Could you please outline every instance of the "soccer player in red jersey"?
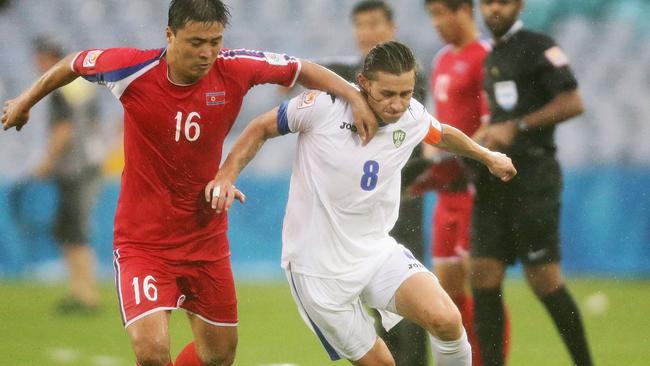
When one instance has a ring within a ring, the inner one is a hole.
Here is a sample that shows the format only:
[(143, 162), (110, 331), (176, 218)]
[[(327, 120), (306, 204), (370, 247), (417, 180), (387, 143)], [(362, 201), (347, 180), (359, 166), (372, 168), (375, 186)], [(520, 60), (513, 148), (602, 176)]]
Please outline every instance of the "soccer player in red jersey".
[[(123, 48), (85, 50), (68, 56), (54, 66), (18, 97), (7, 102), (3, 110), (2, 123), (5, 130), (14, 127), (19, 131), (27, 121), (31, 107), (48, 94), (80, 76), (109, 88), (124, 107), (125, 168), (123, 172), (114, 228), (114, 263), (121, 316), (129, 336), (139, 365), (171, 365), (168, 325), (171, 310), (181, 307), (187, 311), (195, 340), (184, 352), (177, 365), (229, 365), (233, 363), (237, 341), (237, 309), (227, 236), (227, 215), (215, 213), (203, 198), (204, 184), (215, 176), (220, 163), (223, 143), (237, 116), (245, 93), (256, 84), (273, 83), (289, 86), (297, 81), (307, 88), (323, 89), (352, 102), (360, 135), (367, 141), (374, 133), (377, 121), (359, 92), (335, 74), (320, 66), (285, 55), (258, 51), (222, 49), (223, 33), (229, 17), (228, 8), (219, 0), (173, 0), (170, 5), (165, 49), (144, 50)], [(237, 199), (244, 200), (242, 193), (237, 191)]]
[[(425, 0), (425, 4), (437, 33), (447, 44), (442, 48), (434, 59), (430, 85), (435, 106), (435, 115), (437, 119), (457, 128), (471, 137), (489, 118), (488, 106), (483, 91), (483, 62), (490, 49), (490, 44), (479, 39), (479, 33), (473, 15), (473, 0)], [(473, 302), (466, 285), (468, 278), (468, 259), (474, 190), (463, 162), (458, 158), (439, 151), (432, 151), (433, 147), (425, 146), (428, 154), (434, 156), (439, 162), (422, 175), (412, 189), (413, 194), (429, 187), (438, 190), (438, 199), (434, 214), (432, 252), (435, 272), (443, 287), (454, 301), (460, 310), (473, 350), (473, 365), (481, 365), (481, 359), (473, 325)], [(507, 351), (508, 342), (504, 342), (504, 355)]]

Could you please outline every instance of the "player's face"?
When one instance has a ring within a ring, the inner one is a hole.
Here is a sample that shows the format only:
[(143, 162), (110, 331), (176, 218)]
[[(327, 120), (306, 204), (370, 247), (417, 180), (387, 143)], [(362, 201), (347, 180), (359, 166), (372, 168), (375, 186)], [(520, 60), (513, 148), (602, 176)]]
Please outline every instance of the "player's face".
[(487, 26), (495, 38), (500, 38), (509, 30), (516, 21), (523, 5), (522, 0), (480, 0), (480, 10)]
[(356, 14), (353, 19), (354, 25), (354, 29), (357, 45), (363, 56), (367, 55), (374, 46), (381, 43), (394, 40), (395, 36), (395, 27), (393, 23), (389, 21), (383, 11), (379, 10), (371, 10)]
[(427, 8), (433, 25), (436, 30), (445, 43), (455, 44), (461, 41), (462, 33), (460, 15), (461, 17), (461, 10), (455, 11), (452, 10), (442, 3), (437, 2), (427, 4)]
[(177, 30), (175, 34), (169, 28), (167, 29), (168, 55), (168, 60), (171, 76), (181, 80), (172, 80), (184, 83), (193, 83), (208, 73), (212, 67), (221, 49), (223, 42), (223, 36), (224, 28), (223, 24), (216, 22), (208, 22), (210, 23), (189, 21), (183, 28)]
[(416, 77), (414, 69), (410, 71), (397, 75), (380, 71), (376, 73), (374, 80), (370, 80), (361, 75), (359, 77), (359, 83), (367, 95), (368, 104), (374, 112), (383, 122), (390, 123), (396, 122), (405, 112), (408, 108), (414, 91)]

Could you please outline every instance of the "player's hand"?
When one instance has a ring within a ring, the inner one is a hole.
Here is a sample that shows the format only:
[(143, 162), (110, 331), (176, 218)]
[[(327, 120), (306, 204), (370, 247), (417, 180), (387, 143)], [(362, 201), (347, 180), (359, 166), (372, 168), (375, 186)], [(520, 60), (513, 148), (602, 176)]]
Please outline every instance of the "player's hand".
[(491, 173), (495, 176), (499, 178), (504, 182), (510, 181), (517, 173), (517, 172), (510, 158), (506, 155), (502, 153), (498, 152), (491, 151), (487, 160), (486, 165)]
[(217, 177), (206, 185), (205, 190), (204, 190), (206, 202), (210, 203), (212, 208), (218, 213), (227, 212), (232, 205), (235, 199), (239, 200), (243, 204), (246, 200), (246, 196), (229, 181)]
[(491, 150), (497, 150), (502, 151), (510, 147), (517, 133), (517, 125), (511, 122), (506, 122), (502, 123), (492, 124), (486, 128), (483, 138), (484, 146)]
[(368, 105), (366, 99), (359, 94), (360, 98), (355, 99), (355, 101), (351, 101), (352, 111), (353, 112), (354, 124), (357, 130), (357, 132), (364, 146), (369, 143), (376, 133), (378, 129), (378, 122), (376, 117)]
[(24, 107), (23, 103), (21, 102), (20, 98), (10, 100), (6, 101), (3, 108), (3, 112), (1, 120), (2, 121), (3, 129), (5, 131), (13, 127), (15, 127), (17, 131), (20, 131), (27, 122), (29, 118), (29, 108)]

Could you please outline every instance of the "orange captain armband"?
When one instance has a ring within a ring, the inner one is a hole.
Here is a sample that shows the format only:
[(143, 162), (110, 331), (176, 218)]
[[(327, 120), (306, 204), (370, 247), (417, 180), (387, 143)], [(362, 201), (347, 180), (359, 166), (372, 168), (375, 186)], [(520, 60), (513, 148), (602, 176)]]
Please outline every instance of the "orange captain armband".
[(435, 145), (441, 142), (442, 138), (442, 127), (441, 123), (434, 118), (430, 117), (431, 121), (429, 125), (429, 129), (424, 139), (424, 142), (431, 145)]

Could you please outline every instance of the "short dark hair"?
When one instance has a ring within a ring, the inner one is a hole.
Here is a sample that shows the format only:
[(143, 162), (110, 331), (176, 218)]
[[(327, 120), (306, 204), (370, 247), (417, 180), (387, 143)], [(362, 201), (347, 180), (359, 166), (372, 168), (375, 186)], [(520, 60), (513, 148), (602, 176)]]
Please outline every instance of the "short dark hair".
[(355, 5), (351, 13), (352, 18), (360, 13), (362, 13), (370, 11), (379, 10), (383, 12), (385, 16), (388, 21), (393, 22), (393, 10), (385, 1), (379, 0), (364, 0)]
[(453, 11), (457, 11), (462, 5), (468, 5), (472, 10), (474, 6), (473, 0), (425, 0), (424, 2), (426, 6), (427, 5), (435, 3), (441, 3)]
[(417, 62), (413, 52), (409, 47), (397, 41), (391, 41), (377, 44), (366, 56), (361, 74), (369, 80), (375, 80), (376, 72), (380, 71), (396, 75), (411, 71), (417, 71)]
[(174, 34), (178, 30), (183, 28), (189, 21), (202, 22), (215, 22), (223, 24), (224, 28), (229, 22), (230, 12), (227, 6), (220, 0), (172, 0), (169, 7), (168, 16), (168, 25)]
[(53, 36), (49, 35), (40, 35), (33, 39), (32, 43), (34, 50), (38, 53), (43, 54), (47, 54), (53, 56), (57, 58), (62, 58), (65, 56), (63, 47), (59, 41)]

